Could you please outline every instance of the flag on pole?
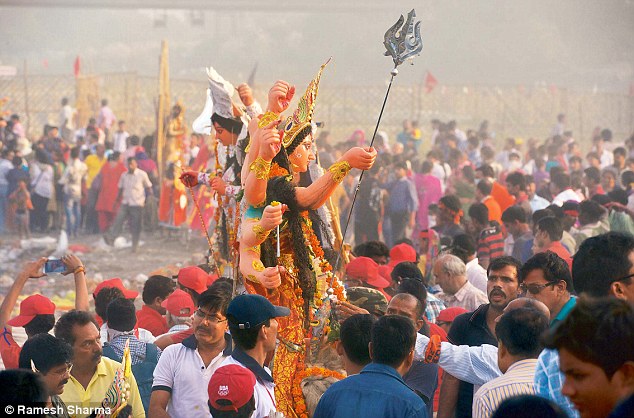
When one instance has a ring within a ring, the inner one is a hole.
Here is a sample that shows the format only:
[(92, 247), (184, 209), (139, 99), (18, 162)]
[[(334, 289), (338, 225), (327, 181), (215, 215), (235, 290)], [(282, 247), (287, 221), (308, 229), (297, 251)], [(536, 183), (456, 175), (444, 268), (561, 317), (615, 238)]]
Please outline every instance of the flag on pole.
[(79, 76), (80, 72), (80, 58), (81, 57), (77, 56), (74, 62), (73, 71), (74, 69), (74, 76), (77, 77)]
[(428, 94), (433, 90), (438, 83), (437, 79), (432, 75), (430, 71), (427, 71), (425, 78), (425, 82), (426, 92)]

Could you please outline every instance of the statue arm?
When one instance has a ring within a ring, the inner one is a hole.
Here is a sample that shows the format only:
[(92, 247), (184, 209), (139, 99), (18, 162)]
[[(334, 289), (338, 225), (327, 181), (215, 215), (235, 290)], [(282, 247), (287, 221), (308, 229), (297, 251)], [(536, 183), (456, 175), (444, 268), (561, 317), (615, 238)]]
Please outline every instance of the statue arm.
[(315, 209), (323, 205), (327, 199), (331, 196), (337, 186), (349, 172), (353, 168), (364, 170), (370, 169), (373, 165), (375, 161), (377, 153), (375, 149), (371, 148), (367, 149), (356, 147), (347, 151), (339, 160), (329, 167), (325, 174), (307, 187), (298, 187), (296, 190), (296, 195), (299, 206), (307, 208)]

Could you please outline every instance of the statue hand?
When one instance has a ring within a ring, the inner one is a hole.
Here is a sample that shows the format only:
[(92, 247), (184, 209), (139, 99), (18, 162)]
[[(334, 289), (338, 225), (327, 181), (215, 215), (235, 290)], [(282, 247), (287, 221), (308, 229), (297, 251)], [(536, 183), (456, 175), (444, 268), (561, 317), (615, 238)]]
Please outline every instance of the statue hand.
[(284, 267), (280, 266), (274, 267), (269, 267), (260, 273), (257, 278), (264, 287), (268, 289), (275, 289), (281, 285), (281, 273), (285, 272)]
[(249, 85), (246, 83), (242, 83), (237, 87), (237, 91), (240, 98), (240, 99), (245, 106), (251, 106), (254, 102), (253, 94), (251, 89)]
[(269, 91), (268, 100), (268, 110), (275, 113), (280, 114), (287, 110), (295, 93), (295, 87), (282, 80), (278, 80)]
[(267, 161), (271, 161), (277, 155), (281, 148), (281, 141), (279, 133), (276, 127), (280, 120), (275, 120), (266, 127), (258, 130), (256, 134), (258, 143), (260, 144), (259, 151), (260, 156)]
[(367, 170), (371, 168), (376, 160), (377, 152), (374, 148), (368, 147), (369, 148), (354, 147), (346, 152), (343, 156), (344, 160), (348, 161), (351, 167), (356, 169)]
[(264, 230), (269, 231), (273, 229), (282, 223), (282, 216), (283, 212), (287, 209), (287, 205), (278, 205), (274, 206), (269, 204), (264, 210), (261, 220), (261, 226)]
[(198, 181), (198, 172), (192, 171), (186, 171), (181, 174), (180, 179), (186, 187), (193, 187), (199, 184)]
[(220, 177), (214, 177), (212, 180), (211, 185), (212, 189), (218, 193), (219, 195), (224, 196), (226, 193), (226, 188), (227, 186), (224, 180)]

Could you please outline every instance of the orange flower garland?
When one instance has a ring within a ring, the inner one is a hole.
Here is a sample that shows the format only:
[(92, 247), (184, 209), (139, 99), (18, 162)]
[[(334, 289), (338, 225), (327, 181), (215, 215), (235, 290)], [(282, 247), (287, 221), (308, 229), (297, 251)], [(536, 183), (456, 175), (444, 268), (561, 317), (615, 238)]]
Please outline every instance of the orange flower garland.
[(295, 411), (300, 418), (308, 418), (308, 413), (303, 393), (301, 387), (301, 383), (305, 378), (313, 376), (321, 376), (325, 378), (333, 377), (341, 381), (347, 377), (339, 372), (319, 367), (308, 367), (307, 369), (305, 364), (302, 362), (297, 365), (297, 371), (293, 383), (292, 393), (295, 406)]

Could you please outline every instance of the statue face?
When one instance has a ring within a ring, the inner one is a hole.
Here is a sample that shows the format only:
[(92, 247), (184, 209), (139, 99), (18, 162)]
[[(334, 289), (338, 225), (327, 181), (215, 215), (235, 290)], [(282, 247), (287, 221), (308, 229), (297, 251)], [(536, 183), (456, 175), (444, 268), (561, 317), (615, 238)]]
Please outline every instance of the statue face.
[(213, 125), (216, 132), (216, 136), (219, 141), (225, 146), (234, 145), (237, 140), (237, 134), (234, 134), (224, 128), (217, 123), (214, 122)]
[(313, 143), (312, 136), (308, 135), (289, 157), (290, 162), (293, 166), (293, 170), (300, 173), (308, 171), (308, 165), (310, 161), (315, 160), (315, 157), (313, 151)]

